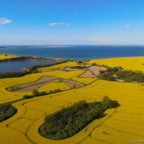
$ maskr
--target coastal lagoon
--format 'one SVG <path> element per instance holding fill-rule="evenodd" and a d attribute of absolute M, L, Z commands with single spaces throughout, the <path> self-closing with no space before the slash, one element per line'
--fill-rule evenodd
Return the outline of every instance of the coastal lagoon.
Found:
<path fill-rule="evenodd" d="M 16 71 L 20 71 L 24 68 L 29 67 L 34 65 L 47 64 L 51 64 L 56 63 L 56 61 L 52 61 L 40 60 L 21 60 L 19 61 L 12 61 L 4 62 L 0 62 L 0 72 L 9 72 Z"/>

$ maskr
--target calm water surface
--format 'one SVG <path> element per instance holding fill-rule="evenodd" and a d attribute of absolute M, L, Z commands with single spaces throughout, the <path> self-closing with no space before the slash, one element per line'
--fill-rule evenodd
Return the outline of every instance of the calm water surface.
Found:
<path fill-rule="evenodd" d="M 0 62 L 0 72 L 7 72 L 16 71 L 20 71 L 24 68 L 29 67 L 34 65 L 45 64 L 51 64 L 56 62 L 54 61 L 50 61 L 38 60 L 34 61 L 30 60 L 25 60 L 23 61 L 19 61 L 5 62 Z"/>
<path fill-rule="evenodd" d="M 0 54 L 9 54 L 21 56 L 34 56 L 51 58 L 55 58 L 72 59 L 98 59 L 107 58 L 124 57 L 143 56 L 144 56 L 144 46 L 82 46 L 78 45 L 80 46 L 62 46 L 58 47 L 50 46 L 7 46 L 7 48 L 0 49 Z M 26 62 L 6 63 L 0 64 L 0 71 L 8 71 L 19 70 L 25 67 L 26 67 L 37 64 L 45 64 L 45 62 L 41 61 L 34 62 L 24 61 Z"/>
<path fill-rule="evenodd" d="M 142 56 L 144 56 L 144 46 L 63 46 L 59 47 L 47 46 L 7 46 L 7 48 L 0 49 L 0 53 L 3 54 L 9 54 L 21 56 L 35 56 L 51 58 L 62 58 L 66 59 L 70 58 L 75 59 L 97 59 L 106 58 L 123 57 Z"/>

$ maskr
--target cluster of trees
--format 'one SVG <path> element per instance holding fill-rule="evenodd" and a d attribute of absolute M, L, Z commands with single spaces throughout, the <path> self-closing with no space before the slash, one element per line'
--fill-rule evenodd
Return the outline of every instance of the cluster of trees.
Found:
<path fill-rule="evenodd" d="M 112 74 L 108 73 L 99 73 L 101 74 L 97 77 L 104 80 L 112 81 L 116 81 L 116 79 Z"/>
<path fill-rule="evenodd" d="M 43 136 L 47 138 L 58 140 L 67 138 L 74 135 L 75 134 L 84 128 L 84 127 L 97 118 L 99 118 L 103 113 L 106 109 L 111 108 L 115 108 L 119 106 L 119 104 L 117 101 L 113 101 L 108 98 L 109 97 L 104 97 L 102 101 L 103 102 L 98 102 L 86 103 L 86 101 L 81 101 L 59 111 L 55 113 L 45 117 L 45 121 L 43 125 L 39 128 L 39 133 Z"/>
<path fill-rule="evenodd" d="M 26 70 L 24 71 L 10 72 L 1 72 L 0 74 L 0 78 L 6 78 L 19 77 L 29 74 L 33 73 L 37 73 L 38 72 L 38 68 L 45 67 L 47 67 L 59 64 L 64 63 L 66 62 L 57 62 L 59 63 L 50 64 L 40 65 L 36 65 L 26 68 Z"/>
<path fill-rule="evenodd" d="M 89 59 L 83 59 L 81 60 L 77 60 L 76 62 L 80 64 L 80 63 L 89 62 Z"/>
<path fill-rule="evenodd" d="M 97 66 L 97 63 L 92 63 L 91 66 Z"/>
<path fill-rule="evenodd" d="M 16 71 L 18 72 L 0 72 L 0 78 L 6 78 L 19 77 L 23 76 L 30 73 L 31 72 L 20 71 Z"/>
<path fill-rule="evenodd" d="M 16 114 L 17 110 L 15 107 L 10 104 L 0 104 L 0 122 L 1 122 L 9 118 L 15 114 Z"/>
<path fill-rule="evenodd" d="M 61 90 L 60 89 L 50 90 L 48 93 L 47 91 L 39 92 L 36 88 L 34 91 L 33 89 L 32 95 L 24 95 L 23 98 L 26 99 L 27 99 L 40 96 L 46 95 L 54 93 L 61 92 Z"/>
<path fill-rule="evenodd" d="M 88 59 L 84 59 L 82 60 L 77 60 L 76 62 L 81 65 L 85 65 L 87 64 L 85 63 L 90 61 Z"/>
<path fill-rule="evenodd" d="M 114 68 L 109 68 L 105 71 L 100 71 L 100 73 L 99 78 L 102 79 L 113 81 L 115 81 L 118 77 L 118 79 L 122 79 L 128 82 L 136 81 L 137 82 L 143 83 L 144 81 L 144 73 L 143 73 L 140 71 L 122 70 L 124 69 L 121 67 L 112 67 Z M 113 76 L 113 74 L 116 74 L 116 77 Z"/>
<path fill-rule="evenodd" d="M 99 78 L 102 79 L 112 81 L 116 81 L 116 80 L 118 77 L 118 72 L 122 72 L 120 71 L 124 68 L 120 67 L 116 67 L 110 68 L 112 67 L 108 67 L 106 71 L 100 71 L 100 72 Z M 114 73 L 115 75 L 116 76 L 113 75 Z"/>
<path fill-rule="evenodd" d="M 117 72 L 117 74 L 120 79 L 124 79 L 125 81 L 130 82 L 134 81 L 142 83 L 144 82 L 144 73 L 143 73 L 139 71 L 136 72 L 132 71 L 128 70 L 130 71 L 126 70 L 123 70 L 125 71 L 121 71 Z"/>
<path fill-rule="evenodd" d="M 120 67 L 115 67 L 111 68 L 113 67 L 108 67 L 107 72 L 113 73 L 117 73 L 117 72 L 122 70 L 124 68 Z"/>

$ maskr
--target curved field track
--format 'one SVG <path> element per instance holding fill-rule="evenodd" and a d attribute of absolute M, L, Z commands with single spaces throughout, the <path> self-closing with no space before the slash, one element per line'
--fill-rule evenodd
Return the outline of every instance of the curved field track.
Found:
<path fill-rule="evenodd" d="M 7 90 L 11 91 L 12 88 L 16 88 L 16 90 L 14 91 L 21 92 L 30 92 L 34 90 L 35 89 L 37 89 L 42 86 L 48 83 L 53 82 L 57 82 L 60 80 L 58 78 L 52 77 L 44 76 L 38 79 L 38 80 L 31 83 L 24 84 L 20 85 L 18 85 L 11 87 L 7 88 Z"/>
<path fill-rule="evenodd" d="M 56 82 L 60 79 L 53 77 L 44 76 L 40 78 L 36 81 L 31 83 L 30 83 L 19 85 L 18 85 L 11 87 L 7 88 L 7 90 L 12 91 L 10 90 L 14 87 L 17 89 L 14 91 L 21 92 L 28 92 L 38 88 L 42 86 L 47 83 L 52 82 Z"/>
<path fill-rule="evenodd" d="M 18 113 L 9 119 L 5 121 L 0 123 L 0 130 L 1 134 L 0 139 L 0 143 L 9 144 L 129 144 L 135 141 L 142 140 L 144 139 L 144 104 L 144 87 L 138 84 L 132 83 L 126 83 L 114 82 L 99 80 L 92 84 L 78 89 L 74 89 L 53 94 L 42 97 L 35 98 L 17 102 L 13 104 L 18 110 Z M 116 109 L 110 109 L 106 111 L 104 116 L 99 119 L 97 119 L 91 123 L 86 127 L 75 135 L 69 138 L 62 140 L 53 140 L 47 139 L 43 137 L 38 133 L 38 129 L 43 122 L 45 116 L 55 112 L 74 103 L 84 99 L 88 102 L 95 101 L 102 101 L 103 96 L 107 96 L 112 99 L 116 100 L 120 103 L 120 107 Z"/>
<path fill-rule="evenodd" d="M 13 86 L 6 89 L 10 91 L 11 91 L 11 89 L 15 88 L 15 92 L 31 92 L 35 89 L 37 89 L 41 87 L 46 84 L 51 83 L 57 82 L 61 82 L 67 85 L 71 88 L 78 88 L 84 86 L 84 84 L 77 82 L 71 80 L 61 79 L 54 77 L 42 76 L 44 77 L 39 78 L 37 81 L 30 83 L 19 85 Z"/>

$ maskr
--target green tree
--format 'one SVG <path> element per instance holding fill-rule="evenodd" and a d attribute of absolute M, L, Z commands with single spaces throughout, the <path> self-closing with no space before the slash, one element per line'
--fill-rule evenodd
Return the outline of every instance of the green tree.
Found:
<path fill-rule="evenodd" d="M 37 89 L 34 89 L 32 93 L 34 97 L 35 96 L 39 96 L 39 93 Z"/>
<path fill-rule="evenodd" d="M 111 100 L 106 96 L 104 98 L 103 96 L 102 104 L 104 109 L 107 110 L 105 109 L 109 108 Z"/>

